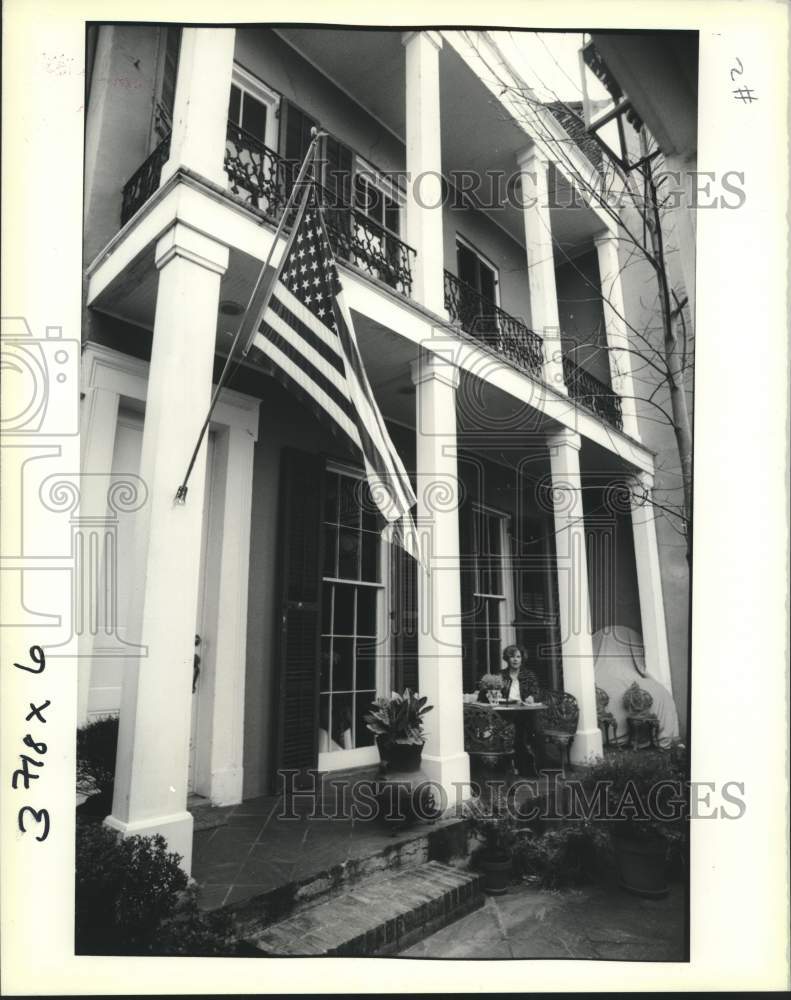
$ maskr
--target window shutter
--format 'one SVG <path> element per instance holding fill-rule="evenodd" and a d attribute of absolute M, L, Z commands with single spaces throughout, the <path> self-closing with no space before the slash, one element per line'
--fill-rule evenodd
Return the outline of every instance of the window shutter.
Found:
<path fill-rule="evenodd" d="M 284 449 L 281 456 L 280 532 L 278 625 L 279 629 L 276 699 L 276 767 L 294 769 L 316 768 L 317 762 L 318 696 L 319 683 L 321 600 L 320 571 L 321 561 L 321 520 L 323 485 L 323 462 L 319 457 L 293 449 Z"/>
<path fill-rule="evenodd" d="M 414 691 L 419 690 L 418 651 L 418 583 L 417 562 L 399 545 L 392 545 L 391 550 L 392 554 L 393 576 L 392 584 L 393 602 L 392 618 L 393 626 L 393 655 L 394 661 L 393 682 L 396 689 L 401 693 L 406 687 Z"/>

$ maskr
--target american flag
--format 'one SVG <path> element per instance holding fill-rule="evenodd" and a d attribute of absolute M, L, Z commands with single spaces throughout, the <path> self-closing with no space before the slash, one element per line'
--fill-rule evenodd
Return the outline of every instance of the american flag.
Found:
<path fill-rule="evenodd" d="M 372 497 L 388 523 L 384 537 L 396 541 L 418 558 L 416 533 L 410 510 L 417 503 L 411 484 L 387 430 L 368 381 L 313 182 L 309 184 L 303 215 L 286 247 L 270 297 L 253 336 L 248 358 L 264 357 L 280 382 L 347 438 L 363 462 Z"/>

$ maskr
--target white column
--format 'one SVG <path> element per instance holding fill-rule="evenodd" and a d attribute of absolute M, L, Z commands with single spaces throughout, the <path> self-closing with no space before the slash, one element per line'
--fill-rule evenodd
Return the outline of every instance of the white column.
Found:
<path fill-rule="evenodd" d="M 628 330 L 625 315 L 617 235 L 608 230 L 593 239 L 597 252 L 612 388 L 615 393 L 621 397 L 621 407 L 624 432 L 640 441 L 632 373 L 632 356 L 629 350 Z"/>
<path fill-rule="evenodd" d="M 245 428 L 233 427 L 216 436 L 214 466 L 221 469 L 222 495 L 215 497 L 219 511 L 216 552 L 211 546 L 206 560 L 210 568 L 207 584 L 207 605 L 217 609 L 217 619 L 208 625 L 207 636 L 209 647 L 204 658 L 205 683 L 210 687 L 211 720 L 209 738 L 204 741 L 202 731 L 198 735 L 199 745 L 206 744 L 208 758 L 207 793 L 213 804 L 222 806 L 242 801 L 243 766 L 244 705 L 248 592 L 254 438 Z M 199 767 L 199 782 L 203 776 Z"/>
<path fill-rule="evenodd" d="M 156 245 L 156 266 L 160 269 L 140 468 L 140 474 L 148 488 L 149 500 L 138 515 L 135 536 L 135 559 L 130 617 L 132 639 L 146 646 L 148 654 L 130 662 L 123 683 L 113 808 L 106 822 L 126 834 L 162 833 L 190 871 L 192 844 L 192 817 L 186 809 L 194 639 L 197 610 L 206 453 L 205 440 L 192 474 L 185 504 L 173 501 L 209 404 L 221 277 L 228 265 L 228 248 L 176 222 Z"/>
<path fill-rule="evenodd" d="M 581 762 L 602 754 L 601 733 L 597 724 L 594 665 L 591 630 L 587 564 L 579 456 L 581 440 L 579 435 L 566 429 L 549 436 L 548 443 L 551 467 L 555 539 L 558 569 L 558 591 L 564 689 L 576 698 L 579 708 L 579 716 L 577 732 L 571 747 L 571 760 Z"/>
<path fill-rule="evenodd" d="M 423 557 L 428 566 L 418 569 L 425 574 L 420 592 L 418 650 L 420 691 L 435 708 L 426 718 L 427 741 L 423 754 L 424 768 L 430 778 L 440 784 L 448 797 L 448 806 L 453 805 L 469 782 L 469 758 L 464 750 L 460 576 L 459 569 L 458 484 L 456 420 L 456 391 L 459 381 L 458 367 L 436 355 L 426 353 L 412 365 L 412 377 L 417 389 L 416 438 L 417 493 L 417 521 L 421 536 L 428 530 L 431 550 Z"/>
<path fill-rule="evenodd" d="M 644 471 L 634 476 L 630 484 L 632 492 L 632 524 L 645 660 L 647 672 L 672 692 L 669 652 L 667 637 L 660 564 L 655 523 L 656 513 L 651 501 L 654 478 Z"/>
<path fill-rule="evenodd" d="M 223 168 L 235 40 L 235 28 L 183 28 L 175 94 L 169 158 L 162 168 L 161 184 L 182 166 L 223 187 L 227 186 L 227 178 Z"/>
<path fill-rule="evenodd" d="M 108 490 L 111 480 L 113 458 L 120 396 L 117 392 L 88 385 L 82 404 L 80 439 L 81 452 L 80 518 L 104 519 L 107 512 Z M 88 627 L 78 637 L 79 657 L 77 726 L 87 723 L 88 704 L 91 680 L 91 669 L 96 637 Z M 78 582 L 82 596 L 92 591 L 89 578 L 90 564 L 86 559 L 81 565 L 83 579 Z M 100 579 L 103 571 L 100 566 Z"/>
<path fill-rule="evenodd" d="M 417 251 L 413 263 L 413 295 L 417 302 L 446 320 L 447 314 L 444 305 L 444 265 L 439 76 L 439 51 L 443 45 L 441 35 L 434 31 L 406 32 L 401 38 L 405 48 L 406 86 L 406 168 L 408 176 L 406 210 L 406 241 Z"/>
<path fill-rule="evenodd" d="M 521 173 L 522 196 L 532 328 L 534 332 L 543 338 L 545 381 L 557 391 L 567 394 L 562 365 L 562 353 L 549 202 L 548 181 L 549 162 L 541 157 L 536 147 L 532 146 L 517 157 Z"/>

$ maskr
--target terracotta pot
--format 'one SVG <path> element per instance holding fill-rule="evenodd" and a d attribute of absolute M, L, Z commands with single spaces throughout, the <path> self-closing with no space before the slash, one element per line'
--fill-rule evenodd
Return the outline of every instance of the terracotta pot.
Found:
<path fill-rule="evenodd" d="M 423 744 L 407 744 L 391 743 L 385 744 L 377 740 L 381 760 L 387 765 L 389 771 L 404 773 L 412 773 L 420 770 Z"/>
<path fill-rule="evenodd" d="M 646 898 L 662 898 L 668 893 L 666 867 L 666 842 L 661 838 L 641 840 L 620 836 L 613 836 L 612 840 L 620 885 L 629 892 Z"/>
<path fill-rule="evenodd" d="M 508 892 L 513 868 L 512 857 L 506 853 L 483 853 L 480 858 L 478 865 L 484 877 L 484 891 L 489 894 L 501 895 Z"/>

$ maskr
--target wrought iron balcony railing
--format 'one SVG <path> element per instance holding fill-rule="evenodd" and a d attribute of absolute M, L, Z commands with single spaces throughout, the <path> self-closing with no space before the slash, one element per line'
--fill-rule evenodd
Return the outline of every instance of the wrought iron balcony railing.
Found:
<path fill-rule="evenodd" d="M 411 294 L 414 250 L 363 212 L 340 201 L 332 192 L 320 187 L 328 233 L 337 256 L 407 296 Z M 269 220 L 277 224 L 284 210 L 299 164 L 286 160 L 238 125 L 229 121 L 227 125 L 224 164 L 232 193 L 265 214 Z M 122 226 L 158 188 L 162 166 L 169 154 L 169 135 L 123 188 Z"/>
<path fill-rule="evenodd" d="M 446 270 L 444 276 L 444 302 L 452 322 L 460 325 L 462 329 L 491 348 L 516 367 L 539 379 L 543 378 L 543 353 L 542 338 L 517 319 L 504 311 L 474 288 Z"/>
<path fill-rule="evenodd" d="M 167 135 L 159 144 L 125 185 L 122 192 L 121 226 L 123 226 L 151 196 L 159 186 L 162 167 L 169 157 L 170 147 L 170 135 Z"/>
<path fill-rule="evenodd" d="M 564 355 L 563 361 L 564 379 L 571 397 L 578 403 L 619 430 L 622 428 L 621 398 L 601 381 Z"/>

